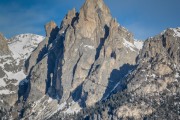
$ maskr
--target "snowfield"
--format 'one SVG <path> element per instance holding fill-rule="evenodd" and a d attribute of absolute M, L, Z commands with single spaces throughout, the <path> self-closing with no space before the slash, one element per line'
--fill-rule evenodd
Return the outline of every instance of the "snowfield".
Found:
<path fill-rule="evenodd" d="M 0 56 L 0 61 L 2 61 L 0 65 L 5 75 L 3 76 L 5 77 L 0 78 L 0 95 L 3 94 L 9 94 L 14 93 L 14 91 L 10 91 L 6 86 L 10 84 L 12 84 L 16 86 L 20 83 L 19 82 L 25 78 L 26 78 L 26 76 L 23 71 L 23 68 L 19 69 L 21 70 L 14 71 L 10 69 L 11 70 L 6 70 L 5 67 L 5 65 L 16 66 L 14 67 L 20 66 L 21 68 L 22 64 L 22 63 L 19 62 L 27 59 L 35 48 L 37 47 L 40 42 L 44 40 L 44 37 L 39 35 L 31 34 L 20 34 L 8 40 L 8 45 L 12 55 Z M 9 82 L 11 81 L 17 81 L 15 82 Z"/>
<path fill-rule="evenodd" d="M 22 34 L 18 35 L 10 39 L 8 43 L 9 43 L 9 47 L 12 52 L 14 60 L 15 59 L 20 59 L 18 58 L 23 59 L 21 58 L 26 59 L 30 56 L 31 53 L 38 45 L 44 38 L 45 37 L 33 34 Z"/>

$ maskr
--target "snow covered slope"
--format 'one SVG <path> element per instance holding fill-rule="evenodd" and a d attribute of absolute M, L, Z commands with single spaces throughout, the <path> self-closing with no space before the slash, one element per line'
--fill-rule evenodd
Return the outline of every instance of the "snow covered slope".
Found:
<path fill-rule="evenodd" d="M 11 39 L 8 40 L 8 46 L 11 52 L 11 54 L 2 56 L 0 56 L 0 95 L 3 94 L 10 94 L 15 92 L 17 88 L 16 86 L 18 85 L 20 81 L 24 79 L 26 76 L 23 71 L 23 69 L 24 61 L 29 57 L 32 52 L 44 38 L 45 37 L 33 34 L 22 34 L 11 38 Z"/>
<path fill-rule="evenodd" d="M 12 52 L 14 60 L 15 59 L 27 59 L 30 55 L 31 53 L 44 38 L 43 36 L 32 34 L 22 34 L 18 35 L 14 37 L 9 40 L 9 47 Z"/>

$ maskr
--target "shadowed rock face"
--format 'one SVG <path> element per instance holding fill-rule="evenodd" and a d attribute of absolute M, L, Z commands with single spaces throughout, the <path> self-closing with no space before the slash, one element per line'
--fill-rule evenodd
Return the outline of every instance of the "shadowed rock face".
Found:
<path fill-rule="evenodd" d="M 52 30 L 55 29 L 56 29 L 57 26 L 55 22 L 51 21 L 45 25 L 46 37 L 54 36 L 50 34 L 53 34 Z M 56 35 L 55 33 L 54 37 Z"/>
<path fill-rule="evenodd" d="M 99 101 L 110 94 L 115 88 L 116 84 L 121 82 L 123 83 L 122 79 L 132 68 L 136 63 L 135 61 L 139 51 L 134 45 L 133 35 L 124 28 L 119 25 L 116 20 L 111 17 L 109 10 L 102 0 L 87 0 L 81 9 L 79 13 L 74 9 L 68 12 L 66 16 L 63 20 L 59 30 L 54 23 L 50 22 L 46 26 L 47 37 L 38 47 L 32 54 L 26 62 L 27 64 L 25 68 L 29 74 L 29 78 L 28 78 L 31 82 L 31 90 L 29 98 L 29 102 L 38 100 L 46 93 L 53 98 L 58 99 L 60 103 L 70 101 L 74 101 L 78 102 L 81 107 L 90 106 Z M 120 75 L 114 74 L 114 70 L 121 71 L 121 68 L 126 68 L 126 70 L 122 70 L 124 73 Z M 124 64 L 128 64 L 128 67 L 122 67 Z M 119 86 L 119 90 L 125 89 L 123 87 Z M 78 98 L 74 96 L 79 96 Z"/>
<path fill-rule="evenodd" d="M 10 50 L 9 50 L 7 41 L 1 33 L 0 34 L 0 44 L 1 42 L 0 47 L 0 55 L 6 55 L 10 54 Z"/>

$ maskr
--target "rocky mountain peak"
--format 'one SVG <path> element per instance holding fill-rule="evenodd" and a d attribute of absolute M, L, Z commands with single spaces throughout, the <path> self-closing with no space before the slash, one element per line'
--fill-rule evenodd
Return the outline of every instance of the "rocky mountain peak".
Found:
<path fill-rule="evenodd" d="M 83 36 L 83 37 L 88 38 L 90 38 L 95 31 L 97 27 L 97 25 L 100 29 L 104 29 L 105 24 L 106 25 L 109 26 L 112 18 L 108 7 L 105 4 L 103 0 L 86 0 L 86 1 L 80 10 L 78 22 L 78 24 L 77 26 Z"/>
<path fill-rule="evenodd" d="M 76 108 L 80 109 L 87 106 L 91 106 L 97 102 L 107 97 L 113 91 L 117 88 L 117 90 L 124 89 L 120 87 L 116 87 L 123 78 L 128 71 L 134 68 L 139 50 L 134 44 L 133 35 L 124 28 L 119 25 L 116 20 L 112 18 L 109 10 L 107 6 L 105 5 L 103 0 L 87 0 L 81 9 L 79 13 L 74 9 L 68 12 L 68 13 L 63 20 L 59 29 L 54 22 L 50 22 L 45 25 L 46 33 L 46 37 L 33 52 L 29 58 L 26 62 L 25 70 L 27 71 L 29 81 L 31 81 L 31 91 L 29 95 L 28 103 L 38 100 L 42 98 L 44 93 L 46 93 L 51 97 L 58 100 L 59 104 L 63 104 L 64 102 L 71 103 L 77 106 Z M 56 109 L 57 105 L 53 105 L 53 108 Z M 36 116 L 38 119 L 39 115 Z"/>
<path fill-rule="evenodd" d="M 46 36 L 46 37 L 50 37 L 53 33 L 52 31 L 58 28 L 57 27 L 57 26 L 55 22 L 53 21 L 48 22 L 45 26 Z"/>
<path fill-rule="evenodd" d="M 4 37 L 2 33 L 0 33 L 0 44 L 1 42 L 0 47 L 0 55 L 6 55 L 10 53 L 10 51 L 8 47 L 8 42 Z"/>
<path fill-rule="evenodd" d="M 81 13 L 84 14 L 85 19 L 89 20 L 92 19 L 93 19 L 94 16 L 98 14 L 99 15 L 103 14 L 108 15 L 110 15 L 110 11 L 109 9 L 105 4 L 103 0 L 86 0 L 86 1 L 82 7 L 80 11 L 80 15 Z"/>

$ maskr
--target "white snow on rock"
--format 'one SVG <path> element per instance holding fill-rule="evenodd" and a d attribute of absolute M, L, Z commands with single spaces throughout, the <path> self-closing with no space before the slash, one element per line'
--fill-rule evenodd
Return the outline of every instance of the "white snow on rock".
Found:
<path fill-rule="evenodd" d="M 6 75 L 2 78 L 0 78 L 0 86 L 2 89 L 0 90 L 0 94 L 11 94 L 12 92 L 13 91 L 9 91 L 8 88 L 5 88 L 7 85 L 12 84 L 16 86 L 20 83 L 19 82 L 25 78 L 26 78 L 26 76 L 23 71 L 23 67 L 20 71 L 15 71 L 11 70 L 7 71 L 4 69 L 4 65 L 6 64 L 10 65 L 19 66 L 20 60 L 25 60 L 29 57 L 32 52 L 44 38 L 43 36 L 32 34 L 22 34 L 15 36 L 8 40 L 8 45 L 11 52 L 11 55 L 0 56 L 0 60 L 1 62 L 0 66 L 4 72 L 5 74 Z M 8 82 L 8 80 L 17 80 L 17 82 L 15 83 Z M 7 83 L 5 81 L 6 79 Z M 15 61 L 17 62 L 14 62 Z"/>
<path fill-rule="evenodd" d="M 177 74 L 176 72 L 175 77 L 175 78 L 179 78 L 180 77 L 178 72 Z"/>
<path fill-rule="evenodd" d="M 22 34 L 18 35 L 10 39 L 8 43 L 9 44 L 9 48 L 12 52 L 14 60 L 15 59 L 27 59 L 30 55 L 31 53 L 38 45 L 44 38 L 43 36 L 32 34 Z"/>
<path fill-rule="evenodd" d="M 88 45 L 84 45 L 85 49 L 86 47 L 90 49 L 95 49 L 95 47 L 93 46 Z"/>
<path fill-rule="evenodd" d="M 14 93 L 14 91 L 11 91 L 6 89 L 4 90 L 0 90 L 0 95 L 2 95 L 5 94 L 3 95 Z"/>
<path fill-rule="evenodd" d="M 135 47 L 140 50 L 143 48 L 143 43 L 145 42 L 136 40 L 134 42 Z"/>
<path fill-rule="evenodd" d="M 49 103 L 53 101 L 53 99 L 49 97 L 48 102 Z"/>
<path fill-rule="evenodd" d="M 136 51 L 134 49 L 135 47 L 136 46 L 125 39 L 123 37 L 124 42 L 123 43 L 124 46 L 128 48 L 132 51 Z"/>
<path fill-rule="evenodd" d="M 9 72 L 5 71 L 6 74 L 8 79 L 14 79 L 18 80 L 18 82 L 14 84 L 17 85 L 18 85 L 20 81 L 24 79 L 25 77 L 26 79 L 26 76 L 23 71 L 22 69 L 21 71 L 20 71 L 16 73 Z"/>
<path fill-rule="evenodd" d="M 81 108 L 78 103 L 79 102 L 75 102 L 73 101 L 68 108 L 64 111 L 63 112 L 67 114 L 71 114 L 78 113 L 81 109 Z"/>
<path fill-rule="evenodd" d="M 0 87 L 5 87 L 7 85 L 6 82 L 2 79 L 4 78 L 0 78 Z M 1 91 L 1 90 L 0 89 L 0 91 Z"/>
<path fill-rule="evenodd" d="M 174 31 L 174 37 L 180 37 L 180 27 L 176 28 L 169 28 Z"/>
<path fill-rule="evenodd" d="M 132 51 L 137 51 L 135 49 L 141 50 L 143 46 L 144 41 L 143 43 L 143 41 L 134 40 L 134 44 L 128 41 L 124 38 L 123 37 L 124 42 L 123 40 L 123 45 L 128 48 Z"/>

